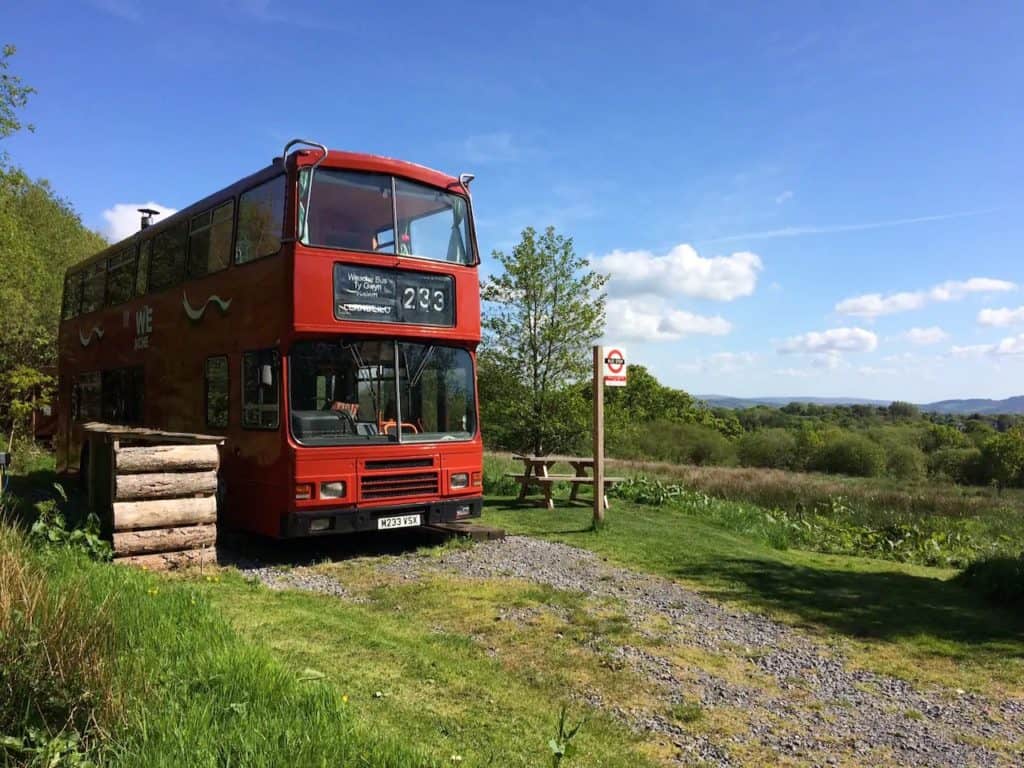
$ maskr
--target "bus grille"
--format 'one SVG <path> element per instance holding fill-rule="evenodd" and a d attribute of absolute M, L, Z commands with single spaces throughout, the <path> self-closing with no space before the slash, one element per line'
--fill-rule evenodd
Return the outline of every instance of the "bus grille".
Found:
<path fill-rule="evenodd" d="M 427 467 L 433 467 L 433 458 L 428 458 L 372 460 L 365 461 L 365 469 L 370 470 L 399 469 Z"/>
<path fill-rule="evenodd" d="M 364 500 L 413 496 L 434 495 L 438 494 L 438 475 L 434 472 L 422 472 L 418 473 L 405 473 L 362 475 L 361 480 L 361 495 Z"/>

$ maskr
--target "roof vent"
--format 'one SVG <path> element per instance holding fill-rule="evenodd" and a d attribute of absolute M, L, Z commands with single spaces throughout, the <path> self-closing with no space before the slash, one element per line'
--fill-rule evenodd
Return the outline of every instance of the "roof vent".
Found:
<path fill-rule="evenodd" d="M 153 223 L 151 219 L 155 216 L 160 215 L 159 211 L 147 208 L 139 208 L 138 211 L 142 215 L 140 227 L 142 229 L 146 229 Z"/>

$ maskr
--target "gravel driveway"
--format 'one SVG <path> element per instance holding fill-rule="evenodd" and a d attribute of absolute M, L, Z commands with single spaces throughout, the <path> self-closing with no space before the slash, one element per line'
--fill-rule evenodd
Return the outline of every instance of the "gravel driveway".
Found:
<path fill-rule="evenodd" d="M 741 761 L 729 754 L 752 740 L 789 764 L 809 765 L 934 766 L 1024 766 L 1024 700 L 993 701 L 962 691 L 916 689 L 905 681 L 850 667 L 839 648 L 756 614 L 726 607 L 670 580 L 609 565 L 595 554 L 571 546 L 514 535 L 434 557 L 407 555 L 382 561 L 381 570 L 410 579 L 448 573 L 471 578 L 510 577 L 619 601 L 635 627 L 649 627 L 653 618 L 670 628 L 660 638 L 665 655 L 630 646 L 615 647 L 613 658 L 649 682 L 664 697 L 659 711 L 626 710 L 592 692 L 583 695 L 590 705 L 605 709 L 637 731 L 648 731 L 677 745 L 681 764 L 698 759 L 710 765 L 731 766 Z M 669 705 L 692 698 L 697 689 L 703 709 L 727 707 L 744 711 L 746 733 L 716 741 L 691 732 L 660 715 Z M 347 596 L 337 581 L 305 567 L 285 571 L 262 567 L 251 572 L 273 588 L 296 588 Z M 749 667 L 748 685 L 669 658 L 681 647 L 732 657 Z M 774 684 L 757 685 L 757 677 Z"/>

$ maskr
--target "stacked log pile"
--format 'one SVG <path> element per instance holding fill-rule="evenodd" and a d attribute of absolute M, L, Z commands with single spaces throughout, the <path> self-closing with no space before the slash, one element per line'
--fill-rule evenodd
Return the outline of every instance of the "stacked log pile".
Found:
<path fill-rule="evenodd" d="M 90 446 L 89 478 L 90 504 L 104 519 L 104 528 L 111 534 L 116 562 L 161 570 L 215 562 L 217 534 L 217 472 L 219 464 L 220 437 L 117 428 L 103 425 L 90 425 L 86 432 Z"/>

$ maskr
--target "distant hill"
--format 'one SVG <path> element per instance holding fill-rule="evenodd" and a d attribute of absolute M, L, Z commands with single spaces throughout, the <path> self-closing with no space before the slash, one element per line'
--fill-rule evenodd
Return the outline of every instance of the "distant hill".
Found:
<path fill-rule="evenodd" d="M 703 400 L 713 407 L 720 407 L 736 409 L 753 407 L 760 405 L 775 407 L 781 407 L 794 402 L 821 405 L 872 405 L 887 406 L 892 401 L 884 400 L 874 400 L 862 398 L 824 397 L 801 397 L 797 396 L 785 397 L 768 397 L 742 398 L 711 394 L 713 395 L 695 395 L 696 398 Z"/>
<path fill-rule="evenodd" d="M 797 396 L 783 397 L 764 397 L 744 398 L 713 395 L 695 395 L 710 406 L 737 409 L 759 406 L 781 407 L 794 402 L 821 405 L 865 405 L 888 406 L 891 401 L 860 398 L 801 397 Z M 1002 414 L 1024 414 L 1024 395 L 1000 400 L 975 398 L 963 399 L 953 399 L 917 405 L 922 411 L 935 413 L 968 415 L 977 413 L 989 415 Z"/>
<path fill-rule="evenodd" d="M 955 399 L 936 402 L 920 406 L 923 411 L 935 412 L 946 414 L 985 414 L 989 415 L 1000 414 L 1024 414 L 1024 396 L 1015 396 L 1003 400 L 981 399 Z"/>

